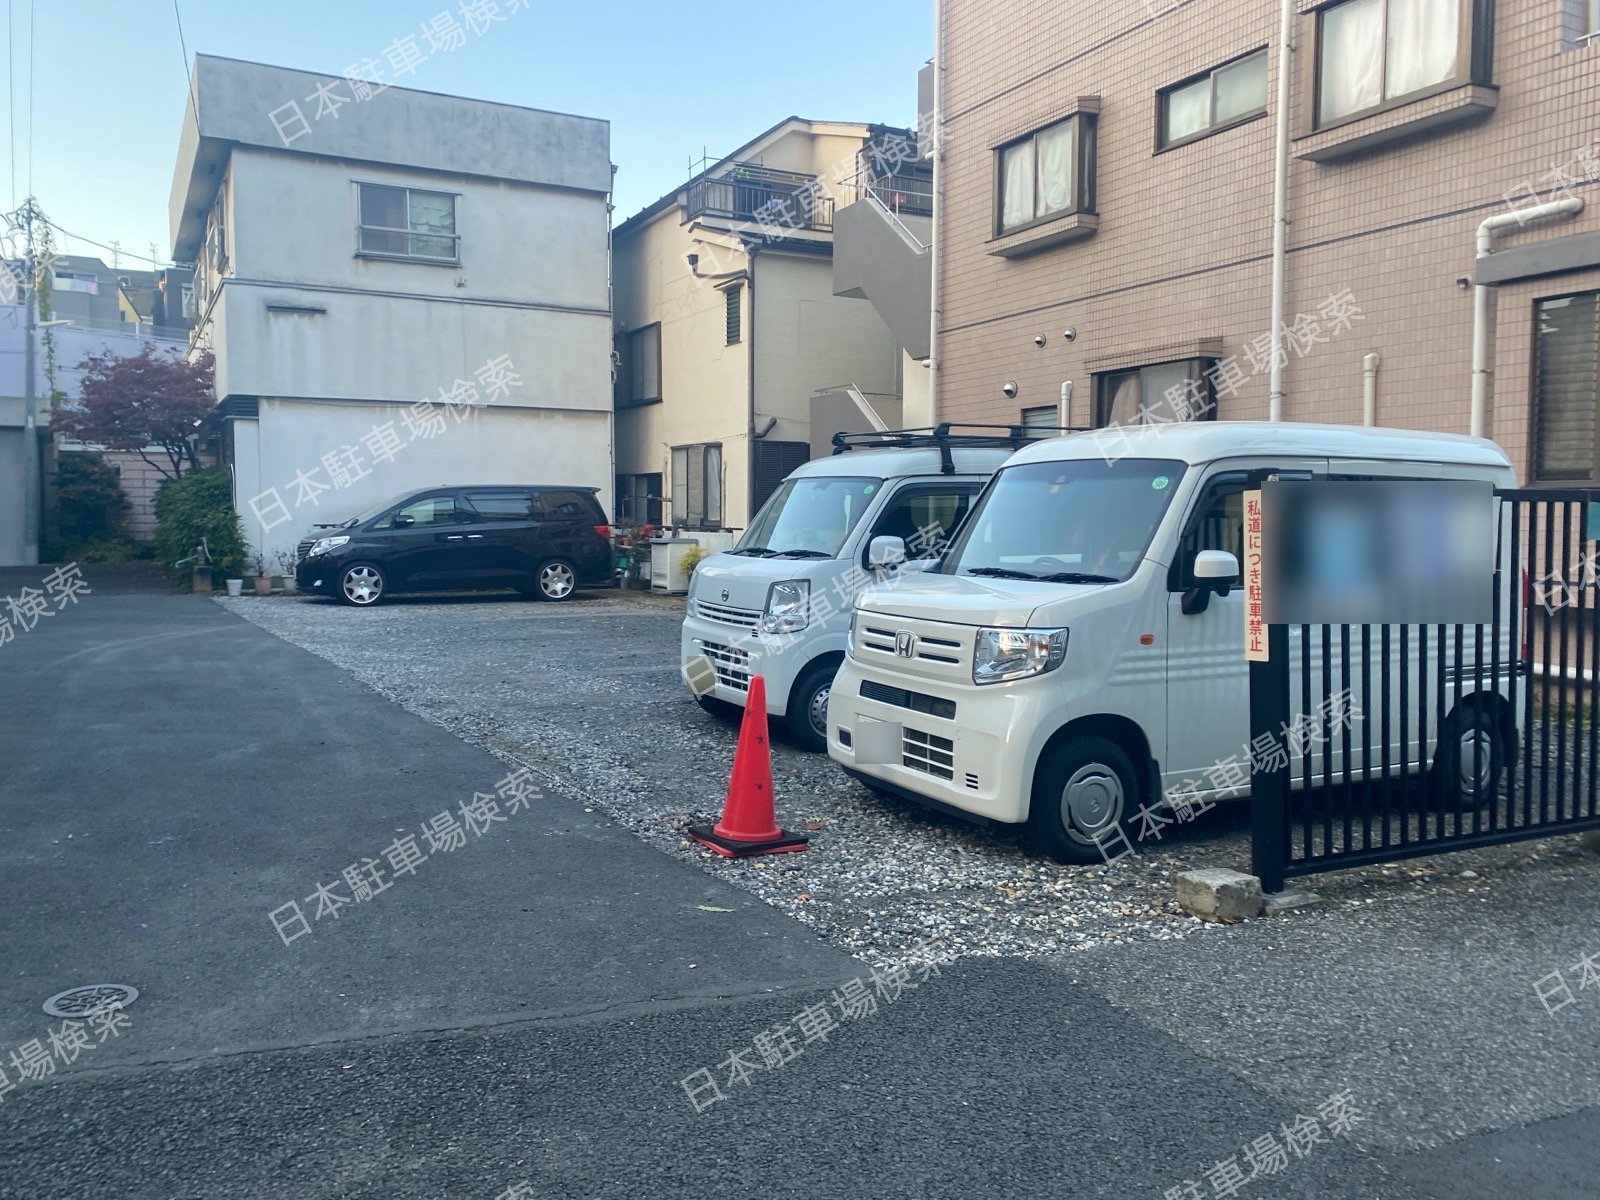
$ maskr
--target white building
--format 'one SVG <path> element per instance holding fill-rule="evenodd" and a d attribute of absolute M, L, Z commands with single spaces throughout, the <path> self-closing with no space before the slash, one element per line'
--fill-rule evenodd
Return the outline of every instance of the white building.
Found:
<path fill-rule="evenodd" d="M 341 518 L 408 489 L 445 483 L 558 483 L 611 490 L 612 438 L 608 261 L 610 167 L 608 122 L 399 88 L 357 88 L 342 78 L 199 55 L 184 119 L 170 206 L 174 260 L 196 262 L 196 347 L 216 354 L 216 382 L 238 507 L 254 545 L 268 554 L 290 546 L 312 522 Z"/>

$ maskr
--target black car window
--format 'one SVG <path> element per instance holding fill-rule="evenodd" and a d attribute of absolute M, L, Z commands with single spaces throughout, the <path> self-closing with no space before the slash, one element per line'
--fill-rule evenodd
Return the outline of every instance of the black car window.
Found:
<path fill-rule="evenodd" d="M 410 517 L 412 526 L 422 526 L 454 524 L 473 519 L 471 515 L 458 507 L 455 498 L 450 495 L 434 495 L 415 500 L 399 508 L 394 515 L 383 522 L 379 528 L 395 528 L 405 526 L 404 522 L 397 523 L 397 518 Z"/>
<path fill-rule="evenodd" d="M 527 492 L 497 492 L 483 493 L 469 492 L 463 497 L 476 513 L 487 521 L 526 521 L 532 514 L 532 500 Z"/>
<path fill-rule="evenodd" d="M 586 498 L 574 492 L 556 491 L 541 493 L 540 502 L 542 515 L 547 519 L 593 519 L 593 512 Z"/>

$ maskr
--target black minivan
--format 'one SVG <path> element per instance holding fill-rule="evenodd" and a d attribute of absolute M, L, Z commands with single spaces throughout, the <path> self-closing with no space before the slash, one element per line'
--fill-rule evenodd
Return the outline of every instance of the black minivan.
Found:
<path fill-rule="evenodd" d="M 551 602 L 571 599 L 579 588 L 614 583 L 609 525 L 593 488 L 546 486 L 478 486 L 432 488 L 408 493 L 338 524 L 320 525 L 297 546 L 296 584 L 299 590 L 329 595 L 355 607 L 371 606 L 393 591 L 513 589 Z"/>

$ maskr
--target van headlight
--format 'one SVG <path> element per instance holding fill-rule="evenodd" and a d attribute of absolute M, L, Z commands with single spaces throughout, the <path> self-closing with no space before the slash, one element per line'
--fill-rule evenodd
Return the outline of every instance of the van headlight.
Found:
<path fill-rule="evenodd" d="M 805 629 L 809 621 L 810 582 L 806 580 L 792 580 L 774 583 L 769 590 L 766 607 L 759 626 L 761 632 L 771 634 L 795 633 Z"/>
<path fill-rule="evenodd" d="M 988 684 L 1016 680 L 1048 672 L 1061 665 L 1065 655 L 1068 637 L 1068 629 L 1006 629 L 984 628 L 977 632 L 972 673 L 974 684 Z"/>
<path fill-rule="evenodd" d="M 325 554 L 346 544 L 351 540 L 349 535 L 337 535 L 318 539 L 307 552 L 307 558 Z"/>

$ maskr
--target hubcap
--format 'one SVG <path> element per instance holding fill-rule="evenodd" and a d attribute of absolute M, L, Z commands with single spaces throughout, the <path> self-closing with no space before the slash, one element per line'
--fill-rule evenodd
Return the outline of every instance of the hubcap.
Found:
<path fill-rule="evenodd" d="M 827 733 L 827 710 L 831 688 L 831 684 L 820 689 L 813 697 L 810 703 L 808 715 L 813 731 L 820 737 L 826 739 Z"/>
<path fill-rule="evenodd" d="M 571 569 L 564 564 L 554 563 L 543 568 L 540 577 L 540 588 L 545 595 L 552 599 L 563 599 L 575 589 L 575 578 Z"/>
<path fill-rule="evenodd" d="M 1492 757 L 1493 741 L 1484 731 L 1475 729 L 1463 734 L 1458 745 L 1458 777 L 1463 795 L 1476 796 L 1485 794 L 1493 784 L 1494 769 Z"/>
<path fill-rule="evenodd" d="M 1064 787 L 1061 802 L 1062 823 L 1066 833 L 1076 841 L 1088 845 L 1095 844 L 1097 836 L 1121 820 L 1125 799 L 1121 779 L 1110 767 L 1099 763 L 1089 763 L 1075 771 Z"/>
<path fill-rule="evenodd" d="M 369 567 L 356 567 L 345 573 L 341 586 L 344 594 L 354 605 L 368 605 L 374 603 L 382 593 L 382 580 L 377 571 Z"/>

